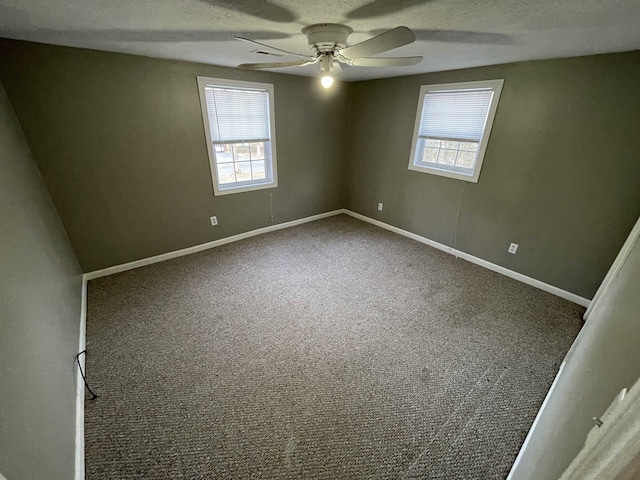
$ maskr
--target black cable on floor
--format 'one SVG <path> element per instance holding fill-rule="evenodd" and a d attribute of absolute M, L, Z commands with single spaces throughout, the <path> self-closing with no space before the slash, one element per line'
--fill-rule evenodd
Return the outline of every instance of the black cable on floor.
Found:
<path fill-rule="evenodd" d="M 86 355 L 86 350 L 82 350 L 84 351 L 78 353 L 76 356 L 76 360 L 82 377 L 84 381 L 84 383 L 87 389 L 91 394 L 92 396 L 91 400 L 94 400 L 98 398 L 98 395 L 95 394 L 90 387 L 87 381 L 84 373 L 82 369 L 79 357 L 82 353 Z"/>

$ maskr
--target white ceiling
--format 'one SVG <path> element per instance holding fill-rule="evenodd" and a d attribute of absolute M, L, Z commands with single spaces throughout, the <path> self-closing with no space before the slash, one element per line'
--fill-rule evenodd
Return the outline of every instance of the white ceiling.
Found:
<path fill-rule="evenodd" d="M 423 55 L 425 59 L 417 66 L 389 68 L 346 67 L 342 74 L 342 79 L 350 81 L 446 70 L 527 60 L 563 57 L 640 49 L 640 0 L 327 0 L 64 0 L 0 0 L 0 36 L 39 42 L 230 66 L 241 63 L 297 60 L 294 56 L 274 57 L 253 53 L 252 45 L 232 39 L 234 35 L 246 36 L 283 49 L 307 53 L 306 37 L 300 32 L 303 26 L 313 23 L 345 23 L 354 29 L 348 44 L 357 43 L 389 28 L 404 25 L 414 30 L 418 38 L 415 43 L 390 52 L 387 56 Z M 275 70 L 283 73 L 302 75 L 316 75 L 320 67 L 316 65 Z"/>

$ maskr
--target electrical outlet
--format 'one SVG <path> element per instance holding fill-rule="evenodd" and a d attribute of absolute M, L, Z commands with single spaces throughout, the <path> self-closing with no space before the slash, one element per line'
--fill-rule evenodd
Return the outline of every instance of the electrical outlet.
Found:
<path fill-rule="evenodd" d="M 210 216 L 211 225 L 213 226 L 217 226 L 218 224 L 217 216 L 212 216 L 211 218 Z"/>
<path fill-rule="evenodd" d="M 519 245 L 514 243 L 511 243 L 508 249 L 508 253 L 515 254 L 516 254 L 517 250 Z"/>
<path fill-rule="evenodd" d="M 383 210 L 383 203 L 378 203 L 378 210 L 381 211 Z"/>

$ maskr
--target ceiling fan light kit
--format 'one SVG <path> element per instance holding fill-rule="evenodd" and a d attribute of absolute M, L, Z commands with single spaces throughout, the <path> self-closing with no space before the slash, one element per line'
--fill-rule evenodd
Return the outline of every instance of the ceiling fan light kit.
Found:
<path fill-rule="evenodd" d="M 321 77 L 321 84 L 323 88 L 328 89 L 333 85 L 333 81 L 334 81 L 332 76 L 327 74 Z"/>
<path fill-rule="evenodd" d="M 319 58 L 320 58 L 320 67 L 322 75 L 321 80 L 321 85 L 326 89 L 330 88 L 333 84 L 333 77 L 331 73 L 335 69 L 334 59 L 331 54 L 327 53 L 328 54 L 321 54 Z"/>
<path fill-rule="evenodd" d="M 347 38 L 353 31 L 350 27 L 341 24 L 327 23 L 308 25 L 301 30 L 307 36 L 308 46 L 314 55 L 308 55 L 287 51 L 245 38 L 235 37 L 238 39 L 292 55 L 300 56 L 300 60 L 288 62 L 241 64 L 238 68 L 249 69 L 259 69 L 304 66 L 320 62 L 321 83 L 324 88 L 330 88 L 333 83 L 333 77 L 332 72 L 339 71 L 339 64 L 370 67 L 385 66 L 408 66 L 418 64 L 424 57 L 396 57 L 386 58 L 370 57 L 414 42 L 416 38 L 414 33 L 408 28 L 402 26 L 389 30 L 357 44 L 347 47 Z"/>

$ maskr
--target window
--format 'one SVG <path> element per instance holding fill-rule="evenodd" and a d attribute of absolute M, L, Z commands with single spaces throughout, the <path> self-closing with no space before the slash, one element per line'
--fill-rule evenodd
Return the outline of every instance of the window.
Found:
<path fill-rule="evenodd" d="M 477 182 L 504 80 L 484 81 L 422 86 L 420 92 L 410 160 L 409 169 L 473 182 Z"/>
<path fill-rule="evenodd" d="M 267 188 L 277 187 L 273 100 L 273 85 L 268 84 L 199 77 L 198 81 L 207 145 L 215 195 L 220 195 Z"/>

